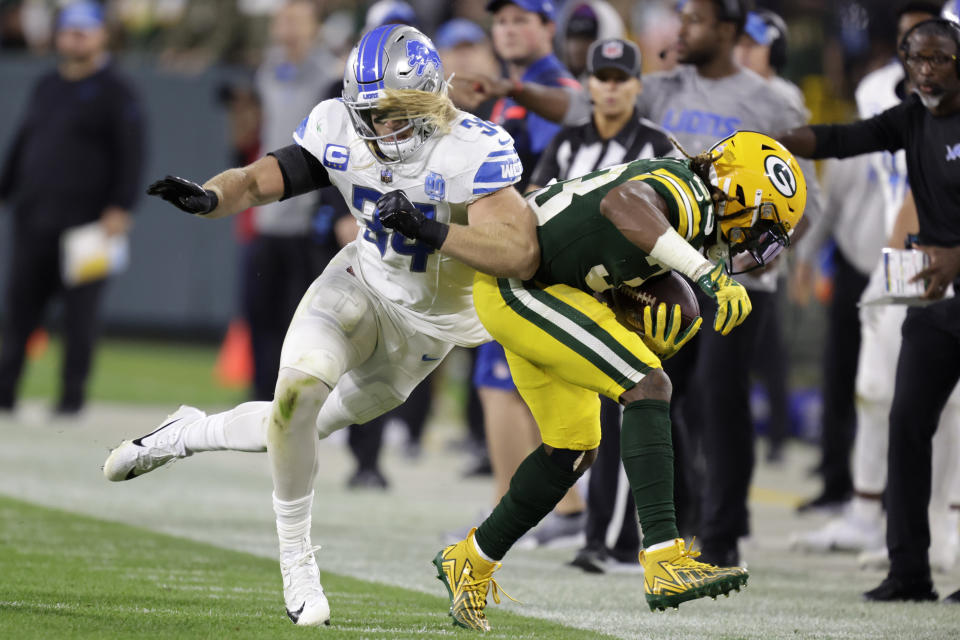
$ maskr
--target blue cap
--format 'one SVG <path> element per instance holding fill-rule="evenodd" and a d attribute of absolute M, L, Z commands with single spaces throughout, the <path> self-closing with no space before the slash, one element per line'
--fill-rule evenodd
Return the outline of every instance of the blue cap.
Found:
<path fill-rule="evenodd" d="M 467 19 L 457 18 L 449 21 L 443 24 L 439 27 L 433 40 L 438 49 L 446 49 L 454 47 L 461 44 L 474 44 L 482 42 L 486 39 L 486 35 L 483 29 L 475 23 Z"/>
<path fill-rule="evenodd" d="M 513 4 L 527 11 L 537 13 L 552 21 L 555 21 L 556 15 L 556 7 L 553 0 L 490 0 L 485 7 L 488 12 L 494 13 L 507 4 Z"/>
<path fill-rule="evenodd" d="M 779 35 L 778 30 L 767 22 L 761 15 L 756 12 L 752 11 L 748 13 L 744 28 L 745 33 L 752 39 L 760 45 L 767 46 L 771 44 Z"/>
<path fill-rule="evenodd" d="M 94 2 L 82 1 L 80 2 L 75 2 L 65 6 L 59 13 L 57 21 L 57 29 L 75 29 L 82 30 L 99 28 L 104 26 L 104 14 L 102 6 Z"/>
<path fill-rule="evenodd" d="M 377 27 L 388 24 L 404 24 L 412 26 L 416 26 L 418 22 L 416 12 L 410 4 L 401 0 L 381 0 L 370 6 L 366 14 L 364 31 L 369 31 Z"/>

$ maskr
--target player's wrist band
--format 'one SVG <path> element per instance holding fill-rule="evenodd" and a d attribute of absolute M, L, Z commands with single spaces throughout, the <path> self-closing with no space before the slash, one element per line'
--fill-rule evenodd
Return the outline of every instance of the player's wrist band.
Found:
<path fill-rule="evenodd" d="M 701 277 L 711 271 L 714 265 L 704 257 L 701 253 L 682 238 L 674 229 L 670 228 L 658 238 L 649 255 L 666 267 L 673 269 L 687 276 L 691 281 L 696 282 Z"/>
<path fill-rule="evenodd" d="M 442 246 L 449 232 L 449 225 L 430 219 L 424 219 L 418 230 L 417 239 L 427 245 L 434 249 L 439 250 Z"/>

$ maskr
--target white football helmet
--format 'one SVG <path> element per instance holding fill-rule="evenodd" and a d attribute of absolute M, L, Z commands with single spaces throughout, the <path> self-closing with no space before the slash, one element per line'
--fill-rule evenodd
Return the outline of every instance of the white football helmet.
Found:
<path fill-rule="evenodd" d="M 347 61 L 344 75 L 342 99 L 347 108 L 357 134 L 367 142 L 379 161 L 385 164 L 399 163 L 413 154 L 435 133 L 435 127 L 425 118 L 412 119 L 403 129 L 378 136 L 373 126 L 373 114 L 385 89 L 412 89 L 438 94 L 446 91 L 441 60 L 431 40 L 414 27 L 396 24 L 387 24 L 368 32 L 352 50 Z M 395 137 L 412 130 L 412 134 L 400 141 Z"/>

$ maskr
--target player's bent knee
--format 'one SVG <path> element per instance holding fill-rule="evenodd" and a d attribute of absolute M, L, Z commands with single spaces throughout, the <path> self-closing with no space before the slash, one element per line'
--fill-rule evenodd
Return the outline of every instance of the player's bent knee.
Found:
<path fill-rule="evenodd" d="M 329 394 L 330 388 L 326 383 L 314 376 L 289 367 L 282 367 L 279 373 L 273 401 L 272 421 L 275 426 L 284 430 L 289 429 L 295 423 L 294 418 L 296 414 L 306 414 L 312 416 L 318 411 Z M 314 422 L 312 418 L 307 424 Z"/>
<path fill-rule="evenodd" d="M 623 393 L 620 398 L 620 402 L 625 405 L 641 400 L 658 400 L 670 402 L 672 393 L 672 384 L 668 375 L 660 368 L 650 370 L 640 382 L 632 388 Z"/>
<path fill-rule="evenodd" d="M 598 449 L 594 448 L 589 450 L 575 450 L 556 448 L 546 445 L 542 445 L 550 460 L 562 468 L 566 471 L 572 471 L 581 476 L 596 461 L 598 454 Z"/>

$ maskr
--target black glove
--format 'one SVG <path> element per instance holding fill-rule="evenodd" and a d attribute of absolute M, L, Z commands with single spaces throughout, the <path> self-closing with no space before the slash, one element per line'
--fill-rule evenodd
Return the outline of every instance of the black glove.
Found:
<path fill-rule="evenodd" d="M 435 249 L 440 249 L 449 231 L 449 226 L 428 218 L 410 201 L 402 190 L 395 190 L 382 195 L 377 201 L 380 221 L 383 227 L 396 231 L 409 239 L 418 240 Z"/>
<path fill-rule="evenodd" d="M 168 175 L 164 179 L 154 182 L 147 190 L 147 194 L 160 197 L 183 211 L 192 214 L 204 214 L 210 212 L 218 206 L 219 202 L 218 196 L 212 191 L 204 189 L 201 185 L 185 179 Z"/>

